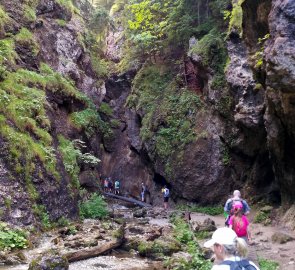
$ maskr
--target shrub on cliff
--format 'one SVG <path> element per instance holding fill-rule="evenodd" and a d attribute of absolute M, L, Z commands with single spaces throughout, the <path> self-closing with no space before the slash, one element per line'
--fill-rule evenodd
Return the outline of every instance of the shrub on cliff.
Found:
<path fill-rule="evenodd" d="M 80 216 L 83 218 L 98 218 L 100 219 L 106 217 L 108 213 L 107 206 L 107 205 L 102 196 L 101 196 L 96 193 L 94 193 L 90 198 L 90 199 L 84 202 L 80 203 L 79 207 L 80 211 Z"/>
<path fill-rule="evenodd" d="M 28 242 L 27 237 L 24 231 L 20 230 L 17 230 L 9 228 L 7 224 L 5 223 L 0 222 L 0 250 L 4 250 L 21 249 L 25 248 L 28 246 Z"/>

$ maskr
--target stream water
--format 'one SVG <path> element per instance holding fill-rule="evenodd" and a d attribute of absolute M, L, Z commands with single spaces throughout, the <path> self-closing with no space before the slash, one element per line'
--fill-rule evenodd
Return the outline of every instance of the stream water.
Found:
<path fill-rule="evenodd" d="M 264 258 L 277 261 L 280 265 L 280 270 L 295 270 L 295 245 L 293 240 L 284 244 L 274 243 L 270 241 L 274 232 L 281 232 L 288 233 L 295 238 L 295 234 L 284 230 L 285 229 L 275 226 L 268 226 L 266 227 L 260 224 L 251 224 L 251 229 L 253 237 L 252 245 L 250 247 L 250 259 L 256 262 L 258 257 Z M 111 269 L 121 270 L 125 269 L 132 270 L 151 270 L 155 269 L 160 270 L 164 269 L 163 262 L 150 260 L 139 256 L 135 253 L 119 250 L 114 250 L 107 255 L 95 257 L 90 259 L 83 260 L 76 262 L 70 264 L 69 270 L 88 270 Z M 29 250 L 24 253 L 28 260 L 28 261 L 49 249 L 53 246 L 52 239 L 54 238 L 54 234 L 44 234 L 39 241 L 38 247 L 34 249 Z M 215 221 L 217 227 L 223 226 L 224 222 L 223 216 L 218 216 L 212 217 L 204 214 L 194 213 L 191 216 L 193 222 L 197 222 L 202 223 L 205 219 L 209 217 Z M 132 215 L 129 209 L 124 207 L 115 207 L 112 213 L 121 215 L 128 221 Z M 169 225 L 169 220 L 166 218 L 154 218 L 150 218 L 149 223 L 160 226 L 165 226 Z M 0 266 L 0 270 L 27 270 L 29 265 L 25 265 L 9 266 Z M 204 241 L 200 241 L 200 245 L 202 245 Z M 251 221 L 254 217 L 250 217 Z"/>
<path fill-rule="evenodd" d="M 124 269 L 133 270 L 151 270 L 155 269 L 160 270 L 164 269 L 163 267 L 163 263 L 158 261 L 153 261 L 125 251 L 119 250 L 114 250 L 110 255 L 100 256 L 89 259 L 83 260 L 76 262 L 70 264 L 69 270 L 92 270 L 107 269 L 126 270 Z M 29 262 L 34 258 L 50 249 L 53 246 L 52 241 L 55 236 L 50 234 L 45 233 L 39 240 L 38 247 L 30 250 L 25 251 L 24 254 Z M 112 211 L 114 215 L 118 215 L 122 216 L 125 220 L 132 219 L 132 210 L 124 206 L 118 204 L 114 204 L 110 210 Z M 6 266 L 0 265 L 0 270 L 27 270 L 29 266 L 27 263 L 22 265 L 12 266 Z M 165 224 L 165 222 L 161 220 L 154 220 L 153 224 Z"/>

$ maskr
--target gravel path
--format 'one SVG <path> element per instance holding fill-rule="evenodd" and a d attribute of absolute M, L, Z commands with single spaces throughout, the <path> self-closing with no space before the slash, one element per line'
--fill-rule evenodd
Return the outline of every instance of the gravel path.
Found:
<path fill-rule="evenodd" d="M 256 224 L 252 223 L 255 212 L 253 211 L 249 218 L 250 222 L 250 228 L 252 236 L 252 240 L 249 247 L 249 258 L 258 265 L 258 259 L 259 257 L 278 262 L 280 265 L 280 270 L 295 270 L 295 241 L 291 241 L 284 244 L 274 243 L 271 240 L 271 236 L 276 232 L 280 232 L 287 233 L 295 239 L 295 234 L 281 227 L 273 226 L 264 226 L 261 224 Z M 195 213 L 191 213 L 192 221 L 202 222 L 208 217 L 215 221 L 217 227 L 224 227 L 224 218 L 222 215 L 218 216 L 210 216 L 205 214 Z M 205 240 L 200 243 L 203 244 Z"/>

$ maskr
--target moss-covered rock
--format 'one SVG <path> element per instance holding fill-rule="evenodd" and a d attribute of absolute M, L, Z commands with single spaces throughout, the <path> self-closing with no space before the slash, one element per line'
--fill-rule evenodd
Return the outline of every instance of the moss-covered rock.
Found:
<path fill-rule="evenodd" d="M 57 255 L 51 254 L 52 255 L 48 255 L 40 256 L 36 259 L 31 262 L 29 266 L 29 270 L 67 270 L 69 269 L 69 265 L 68 261 L 65 257 Z"/>

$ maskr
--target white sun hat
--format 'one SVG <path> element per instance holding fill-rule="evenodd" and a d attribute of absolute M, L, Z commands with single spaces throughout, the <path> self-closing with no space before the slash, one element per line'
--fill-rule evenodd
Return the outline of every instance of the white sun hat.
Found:
<path fill-rule="evenodd" d="M 231 229 L 227 227 L 217 229 L 213 234 L 212 237 L 213 238 L 208 241 L 204 243 L 204 247 L 209 248 L 213 246 L 214 244 L 227 245 L 232 245 L 234 244 L 237 237 L 236 233 Z"/>

